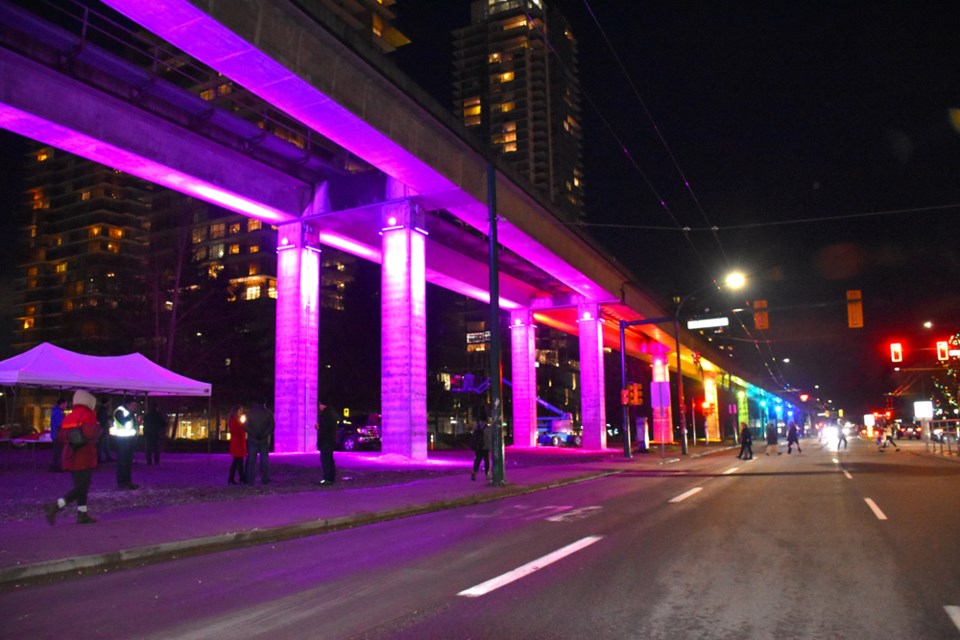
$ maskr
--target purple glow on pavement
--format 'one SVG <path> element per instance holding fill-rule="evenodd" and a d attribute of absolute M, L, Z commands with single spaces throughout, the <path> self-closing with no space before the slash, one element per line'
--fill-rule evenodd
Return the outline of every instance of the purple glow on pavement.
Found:
<path fill-rule="evenodd" d="M 4 104 L 0 104 L 0 126 L 19 134 L 149 181 L 198 198 L 216 205 L 274 224 L 294 220 L 293 216 L 250 200 L 156 162 L 147 159 L 123 149 L 50 122 Z"/>

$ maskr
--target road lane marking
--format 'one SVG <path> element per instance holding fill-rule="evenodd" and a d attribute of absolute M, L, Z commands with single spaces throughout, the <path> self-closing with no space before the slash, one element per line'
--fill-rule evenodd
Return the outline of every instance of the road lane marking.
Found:
<path fill-rule="evenodd" d="M 845 476 L 848 480 L 852 480 L 854 478 L 853 477 L 847 470 L 843 469 L 842 471 Z"/>
<path fill-rule="evenodd" d="M 668 503 L 678 503 L 699 492 L 702 490 L 702 487 L 696 487 L 686 492 L 675 497 L 668 501 Z"/>
<path fill-rule="evenodd" d="M 457 596 L 472 597 L 479 597 L 522 578 L 589 546 L 600 540 L 603 536 L 589 536 L 584 538 L 504 574 L 458 593 Z"/>
<path fill-rule="evenodd" d="M 887 520 L 887 516 L 883 512 L 872 499 L 868 498 L 864 498 L 865 502 L 870 508 L 873 512 L 876 517 L 880 520 Z"/>
<path fill-rule="evenodd" d="M 560 522 L 571 521 L 586 518 L 594 512 L 600 510 L 602 506 L 588 506 L 570 510 L 546 518 L 547 521 L 554 522 Z"/>
<path fill-rule="evenodd" d="M 733 467 L 723 472 L 723 475 L 728 475 L 736 472 L 739 468 L 740 467 Z"/>
<path fill-rule="evenodd" d="M 944 608 L 951 620 L 960 631 L 960 606 L 949 605 L 945 605 Z"/>
<path fill-rule="evenodd" d="M 833 463 L 838 464 L 839 464 L 839 460 L 837 458 L 833 458 L 832 461 Z"/>

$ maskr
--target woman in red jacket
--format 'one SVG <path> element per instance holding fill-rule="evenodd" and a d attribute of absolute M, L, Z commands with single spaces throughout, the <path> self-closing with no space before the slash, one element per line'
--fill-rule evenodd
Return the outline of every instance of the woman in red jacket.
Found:
<path fill-rule="evenodd" d="M 235 406 L 231 411 L 228 418 L 228 429 L 230 437 L 229 447 L 232 458 L 228 482 L 230 484 L 238 484 L 235 475 L 239 475 L 239 484 L 246 484 L 245 459 L 247 454 L 246 437 L 243 412 L 241 406 Z"/>
<path fill-rule="evenodd" d="M 57 513 L 73 501 L 77 502 L 77 524 L 88 524 L 96 522 L 87 512 L 87 498 L 93 471 L 97 465 L 97 442 L 102 432 L 95 413 L 96 401 L 95 397 L 87 391 L 78 390 L 74 393 L 72 410 L 63 420 L 59 437 L 63 445 L 62 468 L 72 474 L 73 488 L 61 498 L 45 507 L 47 519 L 50 525 L 55 524 Z M 71 443 L 70 431 L 81 430 L 83 437 L 83 444 Z"/>

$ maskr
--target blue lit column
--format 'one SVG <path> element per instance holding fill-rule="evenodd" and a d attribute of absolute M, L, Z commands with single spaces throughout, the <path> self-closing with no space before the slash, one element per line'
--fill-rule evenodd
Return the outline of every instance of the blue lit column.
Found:
<path fill-rule="evenodd" d="M 602 449 L 606 447 L 606 430 L 604 384 L 604 360 L 602 326 L 599 303 L 580 303 L 578 308 L 581 410 L 582 424 L 582 446 L 586 449 Z"/>
<path fill-rule="evenodd" d="M 303 452 L 315 450 L 317 411 L 320 259 L 318 245 L 307 224 L 291 223 L 279 227 L 277 254 L 277 290 L 274 412 L 276 421 L 275 450 L 279 452 Z"/>
<path fill-rule="evenodd" d="M 537 430 L 537 398 L 535 326 L 530 309 L 511 311 L 510 321 L 513 418 L 513 447 L 526 448 L 536 446 Z"/>
<path fill-rule="evenodd" d="M 425 270 L 425 238 L 419 209 L 407 200 L 382 206 L 382 335 L 381 396 L 383 453 L 397 454 L 416 460 L 425 460 L 427 456 Z"/>

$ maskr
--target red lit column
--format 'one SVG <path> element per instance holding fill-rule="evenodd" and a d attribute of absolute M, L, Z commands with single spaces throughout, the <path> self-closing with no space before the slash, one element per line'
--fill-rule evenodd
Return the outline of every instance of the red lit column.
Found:
<path fill-rule="evenodd" d="M 396 454 L 416 460 L 425 460 L 427 456 L 425 272 L 425 239 L 419 209 L 407 200 L 382 206 L 382 338 L 381 391 L 383 452 Z"/>
<path fill-rule="evenodd" d="M 511 311 L 510 320 L 513 417 L 513 447 L 525 448 L 536 446 L 537 430 L 537 388 L 535 359 L 536 355 L 535 336 L 535 325 L 530 310 Z"/>
<path fill-rule="evenodd" d="M 291 223 L 280 227 L 278 231 L 277 264 L 277 290 L 274 410 L 276 422 L 275 452 L 303 452 L 315 450 L 317 410 L 320 254 L 304 223 Z"/>
<path fill-rule="evenodd" d="M 582 446 L 586 449 L 601 449 L 606 447 L 606 430 L 604 384 L 604 361 L 602 327 L 599 303 L 580 303 L 578 307 L 578 316 L 580 363 L 580 380 L 582 431 Z"/>

